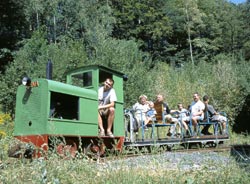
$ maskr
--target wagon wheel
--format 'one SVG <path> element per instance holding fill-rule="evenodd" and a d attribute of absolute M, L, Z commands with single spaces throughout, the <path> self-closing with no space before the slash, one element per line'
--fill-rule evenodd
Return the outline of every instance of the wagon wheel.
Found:
<path fill-rule="evenodd" d="M 193 145 L 193 144 L 186 142 L 188 143 L 184 143 L 181 145 L 185 148 L 183 149 L 191 149 Z"/>
<path fill-rule="evenodd" d="M 199 144 L 199 148 L 205 149 L 204 148 L 206 147 L 207 143 L 208 142 L 200 142 Z"/>
<path fill-rule="evenodd" d="M 174 146 L 173 144 L 169 144 L 171 145 L 167 145 L 166 149 L 167 147 L 167 151 L 172 151 L 172 150 Z"/>
<path fill-rule="evenodd" d="M 75 142 L 70 140 L 71 141 L 67 141 L 69 142 L 65 144 L 66 143 L 60 143 L 59 146 L 58 144 L 56 149 L 58 154 L 58 155 L 62 157 L 63 158 L 75 158 L 76 156 L 77 150 L 77 146 Z"/>
<path fill-rule="evenodd" d="M 218 142 L 217 142 L 213 141 L 215 142 L 210 143 L 210 147 L 216 148 L 217 146 L 218 148 Z"/>

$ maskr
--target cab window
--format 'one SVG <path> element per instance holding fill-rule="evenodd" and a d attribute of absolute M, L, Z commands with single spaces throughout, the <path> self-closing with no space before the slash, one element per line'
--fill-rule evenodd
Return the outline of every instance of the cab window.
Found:
<path fill-rule="evenodd" d="M 72 85 L 80 87 L 87 87 L 92 86 L 92 72 L 90 71 L 87 72 L 78 74 L 73 74 L 71 77 L 72 81 Z"/>

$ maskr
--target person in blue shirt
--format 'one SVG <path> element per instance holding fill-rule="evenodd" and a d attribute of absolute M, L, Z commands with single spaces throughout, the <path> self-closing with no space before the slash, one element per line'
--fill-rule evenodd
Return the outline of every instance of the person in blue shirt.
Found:
<path fill-rule="evenodd" d="M 154 107 L 154 103 L 151 101 L 148 102 L 149 108 L 149 109 L 146 113 L 145 127 L 150 121 L 153 121 L 157 118 L 155 116 L 157 113 Z"/>

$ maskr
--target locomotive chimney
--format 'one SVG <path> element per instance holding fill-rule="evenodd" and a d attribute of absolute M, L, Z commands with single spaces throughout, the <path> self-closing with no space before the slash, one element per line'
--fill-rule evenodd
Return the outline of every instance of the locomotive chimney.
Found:
<path fill-rule="evenodd" d="M 52 80 L 52 74 L 53 66 L 51 60 L 49 59 L 46 66 L 46 78 L 50 80 Z"/>

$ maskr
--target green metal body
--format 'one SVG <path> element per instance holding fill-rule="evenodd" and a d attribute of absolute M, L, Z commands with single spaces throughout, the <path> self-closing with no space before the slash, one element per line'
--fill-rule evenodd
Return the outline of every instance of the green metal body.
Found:
<path fill-rule="evenodd" d="M 97 135 L 97 119 L 96 110 L 98 106 L 97 98 L 97 94 L 95 91 L 73 86 L 58 82 L 48 80 L 44 79 L 38 79 L 39 86 L 28 89 L 24 86 L 19 86 L 17 93 L 17 97 L 15 125 L 14 135 L 41 135 L 45 134 L 62 135 Z M 50 106 L 50 98 L 51 92 L 59 92 L 65 94 L 76 96 L 79 100 L 79 120 L 68 119 L 49 118 Z"/>

